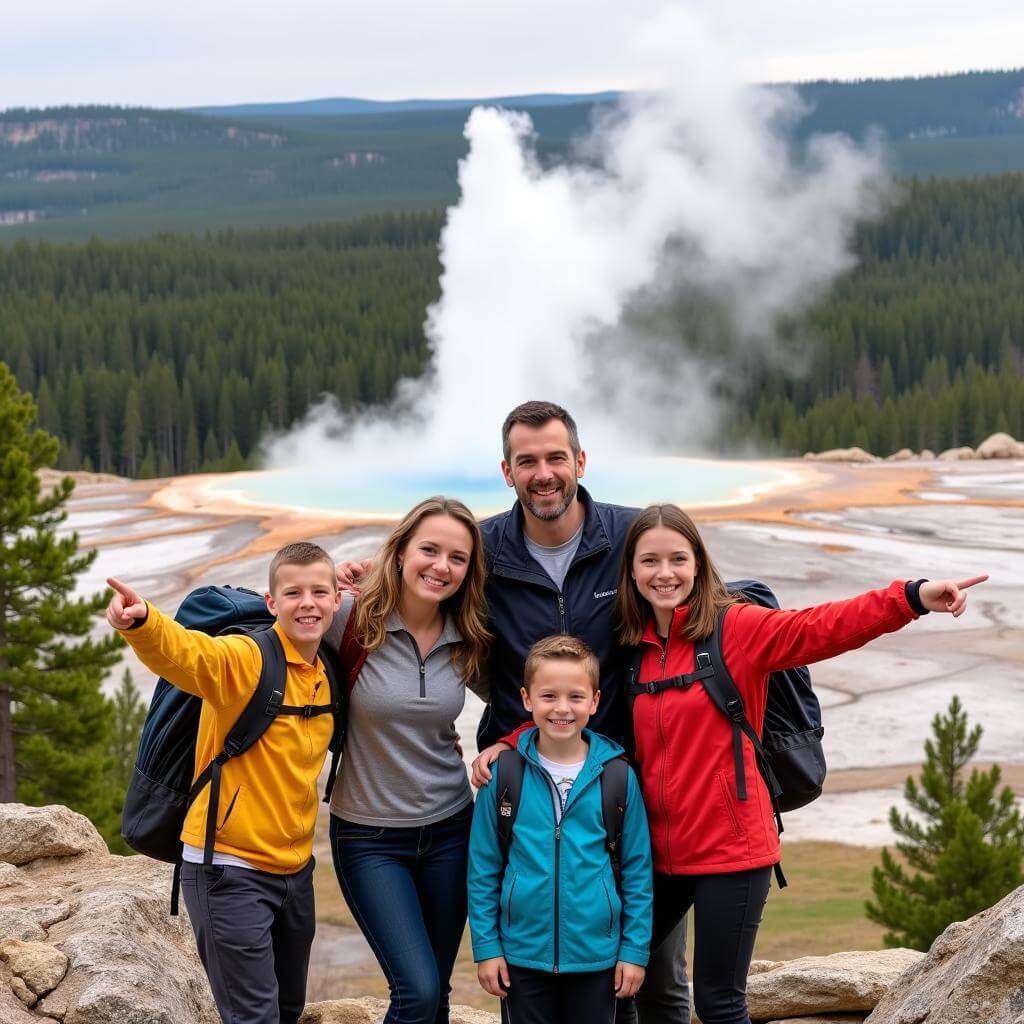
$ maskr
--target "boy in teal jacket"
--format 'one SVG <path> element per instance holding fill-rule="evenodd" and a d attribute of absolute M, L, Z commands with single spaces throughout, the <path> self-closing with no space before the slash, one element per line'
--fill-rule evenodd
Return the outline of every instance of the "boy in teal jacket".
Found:
<path fill-rule="evenodd" d="M 469 919 L 481 986 L 504 1000 L 503 1019 L 511 1024 L 549 1024 L 614 1021 L 616 999 L 633 995 L 643 981 L 651 934 L 652 870 L 647 820 L 635 774 L 629 769 L 621 851 L 621 883 L 616 886 L 602 816 L 600 776 L 606 763 L 623 754 L 620 746 L 584 728 L 598 705 L 598 661 L 585 643 L 571 636 L 554 636 L 535 644 L 527 659 L 522 697 L 536 725 L 521 734 L 517 747 L 526 763 L 507 865 L 503 865 L 497 825 L 501 770 L 478 795 L 471 833 L 469 875 Z"/>

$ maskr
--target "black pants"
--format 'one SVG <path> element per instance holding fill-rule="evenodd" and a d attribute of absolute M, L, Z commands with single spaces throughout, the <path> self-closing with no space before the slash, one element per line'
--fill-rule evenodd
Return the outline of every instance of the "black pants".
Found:
<path fill-rule="evenodd" d="M 695 1009 L 703 1024 L 750 1024 L 746 1001 L 746 981 L 757 932 L 769 888 L 772 868 L 765 867 L 742 872 L 689 876 L 655 874 L 652 949 L 675 927 L 682 915 L 693 908 L 694 956 L 692 971 Z"/>
<path fill-rule="evenodd" d="M 224 1024 L 296 1024 L 304 1008 L 309 955 L 315 931 L 315 915 L 312 879 L 314 863 L 312 859 L 306 867 L 293 875 L 279 875 L 232 866 L 183 864 L 181 878 L 183 896 L 196 937 L 199 953 Z"/>
<path fill-rule="evenodd" d="M 518 967 L 510 964 L 508 968 L 510 985 L 507 996 L 501 1001 L 501 1024 L 607 1024 L 612 1024 L 615 1012 L 614 967 L 599 972 L 569 973 L 556 974 Z"/>
<path fill-rule="evenodd" d="M 685 915 L 668 935 L 652 950 L 644 981 L 635 998 L 617 1000 L 616 1024 L 690 1024 L 690 996 L 686 968 L 686 933 L 687 919 Z"/>

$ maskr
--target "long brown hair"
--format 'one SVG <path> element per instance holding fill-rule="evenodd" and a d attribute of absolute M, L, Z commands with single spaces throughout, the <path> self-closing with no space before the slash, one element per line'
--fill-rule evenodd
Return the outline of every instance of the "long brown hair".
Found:
<path fill-rule="evenodd" d="M 441 610 L 454 624 L 463 638 L 453 651 L 453 662 L 457 663 L 467 683 L 479 680 L 491 638 L 486 626 L 487 616 L 484 592 L 485 570 L 481 535 L 477 522 L 468 508 L 460 501 L 442 496 L 433 496 L 421 502 L 408 512 L 385 541 L 362 587 L 355 608 L 355 631 L 367 653 L 375 651 L 385 643 L 387 618 L 399 607 L 403 579 L 396 568 L 400 554 L 425 518 L 435 515 L 446 515 L 458 521 L 468 529 L 472 539 L 469 563 L 462 585 L 452 596 L 441 602 Z"/>
<path fill-rule="evenodd" d="M 641 595 L 633 578 L 632 567 L 639 540 L 644 533 L 655 528 L 664 527 L 682 535 L 692 546 L 696 563 L 696 570 L 693 589 L 685 601 L 689 608 L 683 635 L 684 639 L 697 640 L 713 634 L 718 610 L 738 601 L 730 594 L 712 561 L 694 521 L 684 512 L 673 504 L 656 504 L 642 510 L 631 525 L 627 533 L 620 573 L 616 607 L 620 640 L 624 646 L 634 646 L 640 643 L 647 622 L 651 615 L 651 605 Z"/>

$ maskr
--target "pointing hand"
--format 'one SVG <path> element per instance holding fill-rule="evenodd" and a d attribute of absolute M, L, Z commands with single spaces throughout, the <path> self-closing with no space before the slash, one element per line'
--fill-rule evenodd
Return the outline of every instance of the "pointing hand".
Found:
<path fill-rule="evenodd" d="M 108 578 L 107 583 L 115 591 L 106 610 L 106 617 L 109 624 L 115 629 L 122 630 L 130 628 L 140 619 L 145 619 L 148 614 L 148 609 L 144 600 L 130 587 L 114 578 Z"/>
<path fill-rule="evenodd" d="M 989 579 L 988 573 L 960 581 L 947 580 L 929 581 L 922 583 L 918 596 L 923 606 L 933 612 L 947 612 L 958 618 L 966 608 L 967 597 L 966 590 Z"/>

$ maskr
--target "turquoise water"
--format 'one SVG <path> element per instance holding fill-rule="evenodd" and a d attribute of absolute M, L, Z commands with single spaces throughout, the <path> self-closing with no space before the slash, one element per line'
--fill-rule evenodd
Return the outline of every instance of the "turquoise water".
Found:
<path fill-rule="evenodd" d="M 496 467 L 492 475 L 480 476 L 456 472 L 419 474 L 407 471 L 393 475 L 379 471 L 359 477 L 340 468 L 334 473 L 318 473 L 284 470 L 247 474 L 223 485 L 223 490 L 260 504 L 378 516 L 399 515 L 429 495 L 443 494 L 461 499 L 479 516 L 509 508 L 515 499 Z M 582 482 L 599 501 L 640 506 L 663 500 L 693 506 L 737 500 L 751 489 L 781 484 L 786 476 L 779 467 L 766 464 L 659 457 L 638 457 L 588 468 Z"/>

